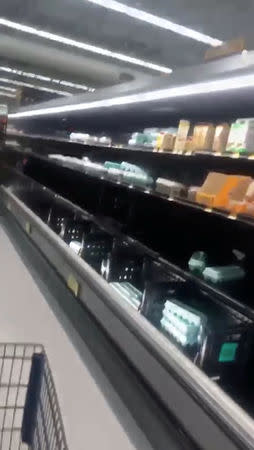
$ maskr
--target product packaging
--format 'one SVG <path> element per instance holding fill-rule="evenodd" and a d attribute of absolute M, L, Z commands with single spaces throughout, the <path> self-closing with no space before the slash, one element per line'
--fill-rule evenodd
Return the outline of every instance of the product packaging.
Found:
<path fill-rule="evenodd" d="M 250 118 L 248 119 L 239 119 L 234 123 L 231 126 L 226 150 L 229 152 L 242 153 L 254 153 L 254 118 Z"/>
<path fill-rule="evenodd" d="M 221 153 L 225 152 L 228 140 L 230 129 L 230 127 L 228 123 L 224 123 L 216 126 L 213 145 L 213 151 L 217 153 Z"/>
<path fill-rule="evenodd" d="M 193 140 L 193 150 L 203 151 L 204 150 L 209 150 L 212 148 L 214 137 L 215 132 L 215 128 L 213 124 L 205 123 L 200 123 L 202 124 L 198 124 L 194 127 Z"/>
<path fill-rule="evenodd" d="M 174 197 L 178 197 L 185 196 L 186 194 L 187 189 L 183 184 L 179 183 L 166 179 L 162 178 L 158 178 L 156 182 L 156 192 L 157 192 L 163 195 L 166 195 L 173 198 Z"/>
<path fill-rule="evenodd" d="M 221 173 L 214 172 L 210 172 L 207 177 L 204 183 L 199 190 L 196 195 L 196 201 L 199 203 L 211 208 L 227 208 L 229 201 L 229 194 L 233 188 L 237 186 L 241 178 L 241 177 L 234 175 L 228 175 Z"/>
<path fill-rule="evenodd" d="M 186 148 L 186 142 L 188 137 L 191 133 L 191 129 L 190 122 L 186 120 L 180 120 L 176 138 L 175 143 L 174 150 L 177 151 L 184 151 Z"/>

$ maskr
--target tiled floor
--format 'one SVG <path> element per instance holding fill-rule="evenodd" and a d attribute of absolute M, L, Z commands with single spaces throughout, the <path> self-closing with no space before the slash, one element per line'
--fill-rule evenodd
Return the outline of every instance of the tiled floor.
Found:
<path fill-rule="evenodd" d="M 3 227 L 0 228 L 0 342 L 31 342 L 42 343 L 45 347 L 53 373 L 63 417 L 66 435 L 70 450 L 95 450 L 100 449 L 107 450 L 130 450 L 135 448 L 144 449 L 150 448 L 138 429 L 133 430 L 134 434 L 139 434 L 139 438 L 134 440 L 129 438 L 122 425 L 116 417 L 88 369 L 80 358 L 54 314 L 50 308 L 12 244 Z M 137 428 L 134 422 L 131 426 Z M 87 360 L 92 358 L 91 354 Z"/>

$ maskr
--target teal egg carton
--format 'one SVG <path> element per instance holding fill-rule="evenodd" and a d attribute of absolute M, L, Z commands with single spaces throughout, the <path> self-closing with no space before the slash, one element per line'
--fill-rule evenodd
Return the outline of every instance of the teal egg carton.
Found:
<path fill-rule="evenodd" d="M 107 169 L 117 169 L 121 170 L 121 164 L 116 162 L 111 161 L 107 161 L 104 163 L 104 167 Z"/>

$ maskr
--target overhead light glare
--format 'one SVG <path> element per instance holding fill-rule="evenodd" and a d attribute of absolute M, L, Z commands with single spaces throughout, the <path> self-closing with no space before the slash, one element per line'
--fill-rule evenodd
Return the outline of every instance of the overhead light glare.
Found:
<path fill-rule="evenodd" d="M 235 77 L 205 82 L 189 84 L 172 88 L 146 92 L 146 93 L 135 94 L 90 102 L 48 108 L 44 108 L 10 114 L 9 117 L 14 119 L 19 118 L 42 116 L 47 115 L 71 112 L 89 110 L 97 108 L 104 108 L 123 105 L 147 102 L 164 99 L 174 98 L 202 94 L 206 94 L 237 89 L 241 88 L 254 87 L 254 75 L 245 75 L 247 76 Z"/>
<path fill-rule="evenodd" d="M 5 66 L 0 66 L 0 71 L 3 71 L 9 73 L 16 74 L 16 75 L 28 78 L 35 79 L 40 81 L 52 83 L 77 89 L 92 92 L 96 91 L 95 90 L 94 88 L 89 88 L 88 86 L 74 83 L 67 81 L 58 79 L 54 79 L 39 74 L 35 74 L 30 72 L 26 72 L 21 70 L 15 69 Z"/>
<path fill-rule="evenodd" d="M 1 92 L 0 90 L 0 96 L 3 97 L 1 96 L 12 98 L 16 98 L 16 95 L 14 94 L 9 93 L 5 92 Z"/>
<path fill-rule="evenodd" d="M 16 89 L 14 88 L 4 86 L 0 86 L 0 90 L 3 91 L 3 90 L 6 91 L 16 93 Z"/>
<path fill-rule="evenodd" d="M 86 43 L 81 42 L 68 38 L 45 31 L 21 24 L 2 18 L 0 18 L 0 25 L 9 28 L 46 39 L 66 45 L 81 49 L 86 51 L 115 59 L 128 63 L 147 68 L 156 71 L 169 74 L 172 72 L 172 69 L 149 62 L 117 52 L 113 52 L 109 50 L 102 48 Z"/>
<path fill-rule="evenodd" d="M 195 40 L 215 47 L 219 46 L 223 43 L 221 40 L 213 38 L 208 35 L 201 33 L 184 26 L 178 24 L 167 19 L 165 19 L 136 8 L 128 6 L 115 0 L 85 0 L 91 3 L 101 6 L 107 9 L 116 11 L 123 14 L 136 19 L 173 32 Z"/>
<path fill-rule="evenodd" d="M 42 86 L 34 85 L 33 84 L 19 81 L 0 77 L 0 82 L 8 83 L 14 85 L 23 87 L 27 87 L 32 89 L 39 90 L 52 93 L 55 93 L 59 95 L 66 96 L 71 96 L 72 94 L 68 92 L 64 91 L 56 90 L 48 88 Z"/>

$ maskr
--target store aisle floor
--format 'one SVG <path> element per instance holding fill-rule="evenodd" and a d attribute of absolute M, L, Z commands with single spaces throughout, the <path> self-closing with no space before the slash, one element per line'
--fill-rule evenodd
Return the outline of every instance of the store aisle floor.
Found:
<path fill-rule="evenodd" d="M 14 247 L 3 227 L 0 227 L 0 285 L 1 289 L 0 298 L 0 342 L 31 342 L 42 343 L 45 347 L 53 374 L 63 418 L 67 439 L 70 450 L 95 450 L 103 448 L 103 450 L 130 450 L 136 448 L 127 435 L 122 425 L 116 417 L 88 369 L 80 358 L 62 327 L 55 316 Z M 141 438 L 139 448 L 149 448 Z"/>

